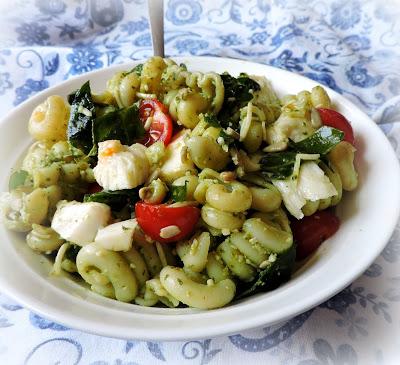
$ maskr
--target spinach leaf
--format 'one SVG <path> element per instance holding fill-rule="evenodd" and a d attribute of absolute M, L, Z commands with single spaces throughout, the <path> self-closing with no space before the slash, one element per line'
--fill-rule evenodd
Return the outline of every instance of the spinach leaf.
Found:
<path fill-rule="evenodd" d="M 296 246 L 293 244 L 287 251 L 279 255 L 278 256 L 275 262 L 271 263 L 268 267 L 259 272 L 257 278 L 249 284 L 238 288 L 238 292 L 235 299 L 243 298 L 259 292 L 263 292 L 275 289 L 283 283 L 289 280 L 290 278 L 295 261 L 296 255 Z"/>
<path fill-rule="evenodd" d="M 222 124 L 215 115 L 211 114 L 205 114 L 204 116 L 204 120 L 209 126 L 217 128 L 221 128 L 219 136 L 223 139 L 225 144 L 229 146 L 231 144 L 235 142 L 235 138 L 234 138 L 226 132 L 226 129 L 222 128 Z"/>
<path fill-rule="evenodd" d="M 299 142 L 291 144 L 291 147 L 298 151 L 303 153 L 316 154 L 326 154 L 340 142 L 344 137 L 344 133 L 337 129 L 328 126 L 324 126 L 319 128 L 316 132 L 307 138 Z"/>
<path fill-rule="evenodd" d="M 139 117 L 138 106 L 135 104 L 129 107 L 121 109 L 117 109 L 112 106 L 107 106 L 103 108 L 97 107 L 98 115 L 96 113 L 96 107 L 92 99 L 90 85 L 88 80 L 74 95 L 70 95 L 69 100 L 71 104 L 71 113 L 68 125 L 68 140 L 72 146 L 79 149 L 89 156 L 95 156 L 97 153 L 97 143 L 103 141 L 113 139 L 120 140 L 122 144 L 130 145 L 144 136 L 144 129 Z"/>
<path fill-rule="evenodd" d="M 86 154 L 88 154 L 92 148 L 93 144 L 92 127 L 95 116 L 95 107 L 92 98 L 89 80 L 74 94 L 69 96 L 69 101 L 71 105 L 70 120 L 69 118 L 67 134 L 69 143 L 73 146 L 81 150 Z"/>
<path fill-rule="evenodd" d="M 187 182 L 185 182 L 185 185 L 178 186 L 172 185 L 170 188 L 171 195 L 171 199 L 175 202 L 181 202 L 186 201 L 187 197 Z"/>
<path fill-rule="evenodd" d="M 84 197 L 84 202 L 97 202 L 105 204 L 109 206 L 114 211 L 118 211 L 122 209 L 127 205 L 131 205 L 135 203 L 135 202 L 139 200 L 138 193 L 138 189 L 123 189 L 125 190 L 107 191 L 103 191 L 91 194 L 86 194 Z"/>
<path fill-rule="evenodd" d="M 122 144 L 129 145 L 133 144 L 135 140 L 142 138 L 144 134 L 144 128 L 139 118 L 138 106 L 135 104 L 127 108 L 115 110 L 109 109 L 109 112 L 95 119 L 93 125 L 93 148 L 90 154 L 93 155 L 97 153 L 97 143 L 103 141 L 113 139 L 120 140 Z"/>
<path fill-rule="evenodd" d="M 253 92 L 260 90 L 260 85 L 255 81 L 250 78 L 246 74 L 242 73 L 236 78 L 226 73 L 220 75 L 224 85 L 225 92 L 223 105 L 218 115 L 218 119 L 220 120 L 223 127 L 231 126 L 233 129 L 237 130 L 239 126 L 237 121 L 234 121 L 234 115 L 253 98 Z"/>
<path fill-rule="evenodd" d="M 288 177 L 292 174 L 295 163 L 297 152 L 287 151 L 279 152 L 269 153 L 263 156 L 260 160 L 260 170 L 263 175 L 270 178 L 275 179 L 284 179 Z"/>
<path fill-rule="evenodd" d="M 23 170 L 17 170 L 19 171 L 15 171 L 10 177 L 9 182 L 9 191 L 13 190 L 21 186 L 25 185 L 27 179 L 29 175 L 27 171 Z"/>

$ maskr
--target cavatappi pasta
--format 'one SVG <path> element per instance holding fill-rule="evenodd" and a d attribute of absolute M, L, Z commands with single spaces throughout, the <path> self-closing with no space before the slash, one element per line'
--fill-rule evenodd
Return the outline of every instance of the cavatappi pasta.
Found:
<path fill-rule="evenodd" d="M 66 99 L 56 95 L 49 97 L 34 109 L 28 123 L 28 130 L 35 141 L 28 150 L 20 167 L 10 177 L 10 191 L 1 194 L 0 205 L 3 222 L 8 229 L 26 234 L 27 246 L 55 260 L 51 275 L 59 275 L 63 271 L 86 283 L 91 290 L 103 296 L 143 306 L 189 307 L 211 309 L 225 306 L 234 299 L 275 288 L 290 277 L 296 254 L 296 247 L 304 244 L 303 237 L 297 235 L 293 222 L 304 225 L 304 229 L 324 228 L 321 213 L 333 215 L 331 208 L 339 204 L 345 191 L 354 190 L 359 182 L 353 160 L 356 152 L 350 123 L 336 120 L 330 99 L 324 88 L 317 86 L 311 90 L 278 97 L 266 77 L 241 74 L 236 77 L 226 74 L 194 72 L 168 58 L 153 57 L 129 70 L 117 73 L 108 81 L 106 89 L 100 94 L 91 93 L 89 81 Z"/>

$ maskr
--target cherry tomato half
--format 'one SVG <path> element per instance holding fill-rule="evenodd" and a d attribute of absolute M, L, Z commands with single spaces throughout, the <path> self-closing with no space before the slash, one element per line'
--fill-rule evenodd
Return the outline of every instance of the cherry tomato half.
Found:
<path fill-rule="evenodd" d="M 333 213 L 327 210 L 317 212 L 311 216 L 307 216 L 300 220 L 294 220 L 291 222 L 291 226 L 295 242 L 297 243 L 297 259 L 304 259 L 316 250 L 321 244 L 324 241 L 330 237 L 339 229 L 340 221 Z"/>
<path fill-rule="evenodd" d="M 159 101 L 155 99 L 145 99 L 141 101 L 139 108 L 139 114 L 141 122 L 145 125 L 149 117 L 151 117 L 152 121 L 150 126 L 146 134 L 142 143 L 146 146 L 149 146 L 154 143 L 158 141 L 162 141 L 166 145 L 170 142 L 173 130 L 173 125 L 172 120 L 168 113 L 168 108 L 163 104 Z"/>
<path fill-rule="evenodd" d="M 336 111 L 331 109 L 321 108 L 317 108 L 318 111 L 321 118 L 322 124 L 328 126 L 338 129 L 344 132 L 344 140 L 354 145 L 354 140 L 355 142 L 353 130 L 348 120 L 340 113 Z"/>
<path fill-rule="evenodd" d="M 200 216 L 200 209 L 192 206 L 171 207 L 165 204 L 153 205 L 147 204 L 143 202 L 138 202 L 135 206 L 136 219 L 143 231 L 154 240 L 164 243 L 174 242 L 188 237 L 193 231 Z M 161 229 L 171 226 L 175 226 L 180 230 L 177 234 L 171 237 L 164 238 L 160 237 Z"/>

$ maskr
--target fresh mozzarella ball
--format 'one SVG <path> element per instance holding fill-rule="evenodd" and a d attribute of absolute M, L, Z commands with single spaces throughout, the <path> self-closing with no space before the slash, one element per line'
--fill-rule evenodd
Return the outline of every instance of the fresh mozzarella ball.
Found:
<path fill-rule="evenodd" d="M 126 251 L 130 250 L 132 246 L 133 236 L 134 231 L 137 225 L 136 219 L 131 219 L 112 224 L 100 229 L 97 233 L 95 240 L 96 244 L 108 250 L 115 251 Z"/>
<path fill-rule="evenodd" d="M 177 135 L 177 136 L 166 148 L 164 158 L 162 165 L 160 169 L 160 175 L 162 179 L 168 183 L 172 183 L 172 182 L 180 177 L 185 176 L 187 172 L 194 172 L 196 171 L 192 160 L 187 152 L 187 148 L 185 143 L 185 139 L 188 135 L 188 130 L 184 130 Z"/>
<path fill-rule="evenodd" d="M 106 226 L 111 216 L 110 208 L 105 204 L 94 202 L 85 202 L 83 203 L 75 201 L 68 202 L 64 200 L 57 204 L 57 209 L 54 215 L 51 226 L 60 236 L 66 240 L 82 246 L 89 243 L 93 242 L 99 229 Z"/>
<path fill-rule="evenodd" d="M 150 166 L 146 153 L 146 147 L 140 144 L 135 144 L 131 146 L 122 145 L 119 140 L 110 140 L 99 143 L 98 165 L 93 169 L 96 182 L 106 190 L 113 190 L 131 189 L 143 184 L 149 176 Z"/>

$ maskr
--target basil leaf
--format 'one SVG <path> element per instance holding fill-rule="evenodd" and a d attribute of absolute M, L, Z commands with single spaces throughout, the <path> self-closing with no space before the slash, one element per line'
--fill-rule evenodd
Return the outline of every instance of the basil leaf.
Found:
<path fill-rule="evenodd" d="M 339 142 L 343 140 L 344 136 L 344 132 L 334 128 L 326 126 L 322 126 L 324 127 L 319 128 L 316 132 L 307 138 L 301 141 L 296 143 L 292 143 L 291 146 L 298 151 L 303 153 L 316 154 L 326 154 L 336 146 Z"/>
<path fill-rule="evenodd" d="M 70 120 L 69 118 L 67 133 L 69 143 L 73 146 L 81 150 L 87 155 L 93 147 L 92 127 L 95 116 L 95 107 L 92 98 L 89 80 L 74 94 L 69 96 L 69 101 L 71 105 Z"/>
<path fill-rule="evenodd" d="M 247 103 L 253 99 L 253 92 L 260 90 L 260 85 L 255 81 L 250 78 L 246 74 L 242 73 L 236 78 L 226 73 L 220 75 L 224 85 L 225 92 L 223 106 L 218 114 L 218 118 L 221 122 L 221 125 L 225 128 L 229 126 L 237 131 L 239 127 L 238 121 L 235 120 L 234 115 L 238 112 L 240 108 L 244 107 Z"/>
<path fill-rule="evenodd" d="M 115 139 L 116 140 L 120 140 L 123 145 L 131 145 L 137 140 L 143 137 L 144 133 L 144 128 L 139 118 L 138 106 L 135 104 L 127 108 L 115 110 L 109 109 L 109 112 L 95 119 L 93 125 L 93 139 L 94 145 L 89 155 L 93 155 L 97 153 L 97 143 L 107 140 Z"/>
<path fill-rule="evenodd" d="M 103 191 L 91 194 L 86 194 L 84 197 L 84 202 L 97 202 L 105 204 L 109 206 L 114 211 L 119 211 L 128 204 L 133 204 L 139 200 L 138 193 L 138 189 L 123 189 L 125 190 L 107 191 Z"/>
<path fill-rule="evenodd" d="M 293 244 L 287 251 L 277 256 L 276 260 L 264 269 L 259 272 L 255 280 L 249 284 L 238 288 L 238 293 L 235 298 L 237 299 L 242 298 L 261 292 L 272 290 L 278 287 L 283 283 L 289 280 L 294 266 L 296 255 L 296 246 Z"/>
<path fill-rule="evenodd" d="M 21 186 L 25 185 L 25 183 L 29 175 L 27 171 L 23 170 L 18 170 L 20 171 L 16 171 L 10 176 L 9 183 L 9 189 L 10 191 L 15 189 Z"/>
<path fill-rule="evenodd" d="M 263 175 L 272 179 L 284 179 L 288 177 L 292 174 L 296 158 L 297 152 L 287 151 L 279 152 L 269 153 L 263 156 L 260 160 L 260 170 Z"/>
<path fill-rule="evenodd" d="M 182 185 L 178 186 L 172 185 L 170 189 L 171 193 L 171 199 L 175 202 L 182 202 L 187 200 L 187 182 L 185 182 L 185 185 Z"/>

